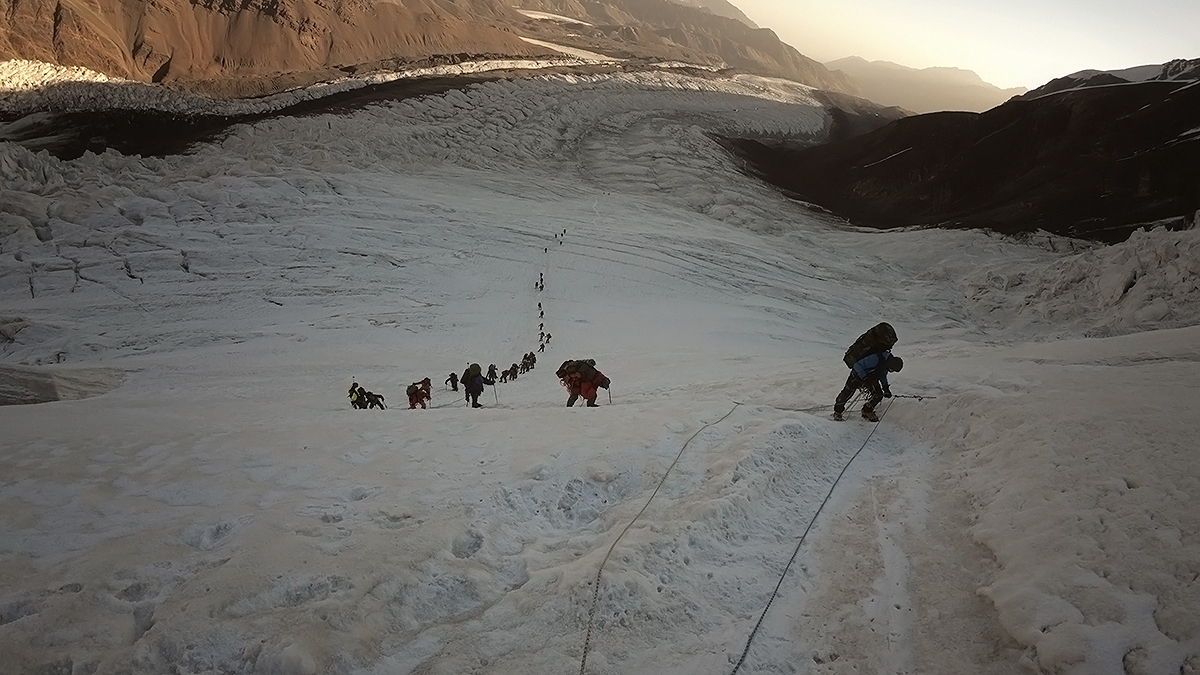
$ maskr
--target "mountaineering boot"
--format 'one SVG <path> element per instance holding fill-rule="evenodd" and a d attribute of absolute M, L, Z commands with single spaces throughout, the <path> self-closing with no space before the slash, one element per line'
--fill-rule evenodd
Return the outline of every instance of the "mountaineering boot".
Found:
<path fill-rule="evenodd" d="M 844 417 L 841 411 L 834 411 L 832 418 L 835 421 L 844 421 Z"/>
<path fill-rule="evenodd" d="M 872 410 L 864 408 L 862 411 L 862 417 L 866 420 L 872 422 L 878 422 L 879 419 L 875 412 Z"/>

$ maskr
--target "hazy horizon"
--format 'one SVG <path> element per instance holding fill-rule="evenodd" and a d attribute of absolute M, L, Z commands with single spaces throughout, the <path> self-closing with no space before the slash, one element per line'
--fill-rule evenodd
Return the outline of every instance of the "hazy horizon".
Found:
<path fill-rule="evenodd" d="M 809 57 L 824 63 L 855 55 L 870 61 L 883 60 L 914 68 L 945 66 L 973 70 L 985 81 L 1000 88 L 1024 87 L 1033 89 L 1055 78 L 1088 69 L 1113 70 L 1200 56 L 1194 28 L 1200 24 L 1200 3 L 1182 0 L 1148 0 L 1137 5 L 1107 1 L 1087 4 L 1081 0 L 1056 0 L 1050 3 L 1016 0 L 1000 5 L 923 0 L 897 5 L 876 0 L 850 0 L 838 3 L 785 0 L 733 0 L 734 4 L 760 26 L 774 30 L 782 40 Z"/>

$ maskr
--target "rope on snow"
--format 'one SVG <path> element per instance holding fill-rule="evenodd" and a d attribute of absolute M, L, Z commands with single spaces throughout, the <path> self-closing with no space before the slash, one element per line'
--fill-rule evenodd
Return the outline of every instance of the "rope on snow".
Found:
<path fill-rule="evenodd" d="M 601 574 L 604 567 L 618 543 L 632 526 L 643 514 L 660 489 L 690 443 L 704 430 L 719 423 L 731 415 L 741 403 L 735 401 L 733 408 L 718 420 L 704 425 L 699 429 L 684 443 L 676 457 L 668 468 L 643 507 L 623 529 L 609 548 L 597 571 L 591 605 L 589 612 L 584 645 L 579 673 L 585 675 L 587 658 L 590 650 L 590 639 L 592 632 L 595 614 L 597 609 Z"/>
<path fill-rule="evenodd" d="M 749 635 L 743 652 L 732 670 L 730 675 L 736 675 L 746 659 L 754 638 L 761 626 L 771 605 L 776 597 L 782 584 L 799 553 L 801 547 L 823 509 L 830 499 L 834 490 L 852 463 L 864 449 L 892 405 L 891 401 L 880 416 L 879 421 L 874 424 L 870 433 L 861 446 L 847 462 L 831 485 L 825 497 L 817 509 L 800 538 L 772 593 L 757 622 Z"/>

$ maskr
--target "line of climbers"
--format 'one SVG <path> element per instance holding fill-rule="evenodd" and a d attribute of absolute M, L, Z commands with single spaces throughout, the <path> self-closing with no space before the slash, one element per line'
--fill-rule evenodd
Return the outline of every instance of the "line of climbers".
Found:
<path fill-rule="evenodd" d="M 459 384 L 463 384 L 465 401 L 473 408 L 484 407 L 478 403 L 478 396 L 483 393 L 484 387 L 516 380 L 518 376 L 534 369 L 537 359 L 535 352 L 530 352 L 522 356 L 520 363 L 514 363 L 506 370 L 498 372 L 495 363 L 489 366 L 486 377 L 478 363 L 471 363 L 460 377 L 456 372 L 451 372 L 444 382 L 457 393 Z M 583 398 L 587 407 L 596 407 L 598 388 L 608 389 L 611 383 L 609 379 L 596 369 L 594 359 L 564 361 L 556 373 L 560 380 L 560 384 L 568 389 L 569 396 L 566 406 L 571 407 L 579 398 Z M 357 409 L 385 408 L 383 396 L 365 390 L 356 382 L 352 382 L 349 394 L 352 406 Z M 432 397 L 431 379 L 427 377 L 406 387 L 410 409 L 420 408 L 427 409 Z M 542 302 L 538 300 L 537 305 L 539 324 L 538 353 L 544 352 L 553 335 L 545 331 L 545 313 Z M 540 272 L 534 286 L 538 292 L 545 291 L 545 272 Z M 567 232 L 564 228 L 561 233 L 555 233 L 553 238 L 561 246 Z M 550 248 L 546 247 L 543 251 L 548 254 Z"/>
<path fill-rule="evenodd" d="M 882 400 L 892 396 L 887 375 L 903 370 L 904 361 L 890 352 L 897 341 L 896 331 L 889 323 L 881 322 L 860 336 L 844 354 L 843 361 L 851 370 L 834 403 L 833 419 L 843 421 L 846 404 L 859 390 L 868 396 L 861 410 L 862 417 L 872 422 L 880 421 L 874 410 Z M 595 407 L 599 389 L 609 389 L 611 380 L 595 367 L 593 359 L 564 361 L 555 374 L 568 392 L 567 406 L 571 407 L 582 397 L 587 407 Z M 465 390 L 465 399 L 473 408 L 479 408 L 478 398 L 487 385 L 515 380 L 519 374 L 526 373 L 535 368 L 537 357 L 531 352 L 524 355 L 520 363 L 515 363 L 498 378 L 496 364 L 491 364 L 485 377 L 480 364 L 471 363 L 460 378 Z M 356 381 L 350 386 L 349 395 L 352 406 L 357 409 L 386 408 L 383 396 L 366 390 Z M 431 398 L 431 379 L 425 378 L 406 387 L 410 409 L 426 408 Z M 459 379 L 453 371 L 446 381 L 456 392 Z"/>
<path fill-rule="evenodd" d="M 352 406 L 357 409 L 365 409 L 372 408 L 386 409 L 384 398 L 382 395 L 366 390 L 354 380 L 349 390 L 349 396 Z"/>
<path fill-rule="evenodd" d="M 595 359 L 569 360 L 563 362 L 555 374 L 559 378 L 560 384 L 568 390 L 567 406 L 572 407 L 582 397 L 587 407 L 597 407 L 598 389 L 610 389 L 611 380 L 595 367 Z M 497 381 L 495 364 L 491 365 L 486 376 L 478 363 L 471 363 L 460 377 L 454 372 L 445 380 L 455 392 L 461 382 L 464 389 L 466 402 L 473 408 L 484 407 L 477 401 L 486 386 L 494 386 Z M 350 387 L 350 398 L 353 408 L 385 408 L 383 396 L 365 390 L 355 380 Z M 427 408 L 432 394 L 430 377 L 408 385 L 406 389 L 410 409 Z M 508 375 L 513 371 L 527 372 L 533 369 L 536 363 L 536 355 L 526 354 L 522 362 L 505 371 L 499 381 L 504 382 L 503 375 Z"/>

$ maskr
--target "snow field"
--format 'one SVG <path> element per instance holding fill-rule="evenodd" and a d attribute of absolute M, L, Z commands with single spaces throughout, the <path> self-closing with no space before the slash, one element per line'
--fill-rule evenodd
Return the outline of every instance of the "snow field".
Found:
<path fill-rule="evenodd" d="M 1152 232 L 1120 246 L 1079 252 L 965 232 L 864 233 L 815 217 L 740 174 L 708 134 L 818 133 L 825 115 L 792 90 L 756 98 L 770 83 L 610 76 L 497 83 L 352 113 L 259 122 L 186 156 L 151 160 L 108 153 L 67 163 L 0 144 L 4 180 L 0 216 L 0 350 L 7 364 L 50 364 L 62 378 L 96 367 L 124 371 L 122 385 L 88 399 L 1 408 L 0 659 L 30 673 L 52 665 L 70 672 L 487 673 L 578 671 L 597 570 L 610 545 L 645 506 L 604 567 L 588 660 L 589 673 L 720 672 L 732 668 L 809 520 L 873 425 L 830 422 L 825 411 L 846 376 L 840 354 L 857 333 L 884 317 L 896 324 L 907 365 L 892 388 L 937 399 L 898 399 L 837 488 L 781 588 L 740 673 L 1186 672 L 1197 667 L 1196 524 L 1186 501 L 1198 481 L 1186 408 L 1196 373 L 1195 293 L 1186 285 L 1197 234 Z M 437 384 L 472 361 L 503 367 L 536 347 L 539 321 L 555 336 L 533 372 L 483 394 L 479 411 Z M 597 409 L 568 409 L 552 372 L 564 358 L 593 358 L 614 384 Z M 388 398 L 388 411 L 350 411 L 345 392 L 352 378 Z M 426 375 L 436 383 L 432 410 L 407 411 L 402 388 Z M 1113 297 L 1105 280 L 1137 267 L 1135 283 Z M 696 434 L 654 499 L 646 502 L 691 435 Z M 1140 312 L 1162 300 L 1169 313 Z M 1064 297 L 1093 310 L 1070 312 Z"/>

